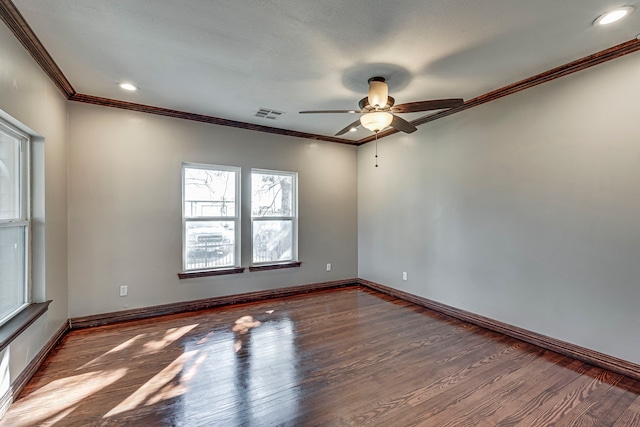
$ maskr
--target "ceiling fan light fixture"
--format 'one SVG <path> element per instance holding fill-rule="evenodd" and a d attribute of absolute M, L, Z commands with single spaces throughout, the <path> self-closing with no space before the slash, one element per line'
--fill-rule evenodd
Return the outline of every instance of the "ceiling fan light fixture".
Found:
<path fill-rule="evenodd" d="M 383 108 L 387 105 L 388 99 L 388 86 L 384 79 L 385 78 L 374 77 L 369 80 L 369 84 L 368 101 L 370 106 L 374 108 Z"/>
<path fill-rule="evenodd" d="M 363 115 L 360 119 L 362 126 L 371 131 L 377 133 L 381 131 L 390 125 L 393 119 L 393 115 L 387 112 L 371 112 Z"/>
<path fill-rule="evenodd" d="M 629 15 L 634 11 L 634 7 L 630 6 L 624 6 L 605 13 L 599 16 L 593 23 L 593 25 L 605 25 L 610 24 L 619 20 Z"/>

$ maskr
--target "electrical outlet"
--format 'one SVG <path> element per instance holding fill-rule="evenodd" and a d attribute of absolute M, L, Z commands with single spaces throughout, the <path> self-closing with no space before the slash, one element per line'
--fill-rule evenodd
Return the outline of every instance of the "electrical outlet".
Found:
<path fill-rule="evenodd" d="M 332 267 L 331 263 L 327 263 L 326 267 L 326 271 L 328 272 L 331 271 Z"/>
<path fill-rule="evenodd" d="M 124 285 L 122 286 L 120 286 L 120 290 L 119 294 L 121 297 L 126 296 L 127 296 L 128 292 L 128 286 Z"/>
<path fill-rule="evenodd" d="M 402 278 L 404 281 L 408 280 L 407 272 L 403 272 L 402 274 Z"/>

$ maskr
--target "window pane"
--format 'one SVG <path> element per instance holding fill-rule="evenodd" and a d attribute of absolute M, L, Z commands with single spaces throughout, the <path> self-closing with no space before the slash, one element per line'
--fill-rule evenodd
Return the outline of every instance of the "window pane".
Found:
<path fill-rule="evenodd" d="M 4 318 L 25 303 L 25 226 L 18 227 L 0 227 L 0 319 Z"/>
<path fill-rule="evenodd" d="M 9 219 L 20 218 L 20 188 L 19 184 L 20 172 L 19 164 L 20 156 L 20 141 L 4 133 L 0 132 L 0 219 Z"/>
<path fill-rule="evenodd" d="M 186 224 L 186 270 L 225 267 L 231 267 L 235 265 L 235 221 L 188 221 Z"/>
<path fill-rule="evenodd" d="M 291 220 L 254 220 L 253 225 L 253 262 L 256 263 L 282 261 L 293 260 L 293 224 Z"/>
<path fill-rule="evenodd" d="M 252 175 L 252 216 L 257 217 L 290 217 L 294 215 L 293 210 L 293 176 L 253 172 Z"/>
<path fill-rule="evenodd" d="M 185 167 L 184 172 L 184 185 L 185 217 L 235 217 L 236 174 L 234 171 L 216 170 L 211 170 Z"/>

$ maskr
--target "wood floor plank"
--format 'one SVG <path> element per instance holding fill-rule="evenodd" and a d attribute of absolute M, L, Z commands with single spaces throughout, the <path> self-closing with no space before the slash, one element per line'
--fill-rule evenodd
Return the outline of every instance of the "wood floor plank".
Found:
<path fill-rule="evenodd" d="M 640 397 L 639 395 L 620 416 L 613 425 L 613 427 L 633 427 L 640 426 Z"/>
<path fill-rule="evenodd" d="M 598 375 L 602 378 L 608 377 L 606 381 L 595 385 L 595 388 L 590 396 L 582 395 L 582 401 L 572 412 L 572 414 L 566 417 L 561 421 L 557 423 L 558 427 L 581 425 L 589 424 L 612 425 L 618 417 L 611 417 L 611 414 L 620 414 L 622 408 L 627 408 L 632 402 L 637 395 L 638 390 L 634 393 L 630 393 L 625 390 L 625 383 L 630 380 L 623 376 L 605 371 Z"/>
<path fill-rule="evenodd" d="M 538 408 L 540 410 L 523 420 L 518 426 L 558 425 L 568 419 L 576 421 L 572 416 L 578 411 L 577 418 L 586 413 L 589 408 L 582 413 L 580 412 L 581 404 L 586 401 L 589 406 L 597 401 L 597 395 L 596 391 L 605 383 L 614 379 L 614 384 L 618 381 L 620 377 L 610 372 L 589 365 L 584 374 L 564 386 L 557 395 L 557 398 Z"/>
<path fill-rule="evenodd" d="M 76 331 L 67 335 L 31 380 L 0 422 L 1 427 L 52 426 L 316 426 L 366 425 L 399 427 L 419 425 L 436 426 L 513 426 L 517 425 L 596 426 L 640 427 L 640 382 L 460 321 L 398 299 L 363 288 L 344 288 L 179 314 Z M 243 334 L 232 331 L 236 321 L 246 315 L 262 323 Z"/>
<path fill-rule="evenodd" d="M 523 375 L 523 370 L 519 369 L 502 377 L 497 381 L 484 389 L 483 394 L 475 394 L 473 398 L 465 399 L 463 408 L 452 407 L 454 412 L 443 412 L 433 421 L 442 420 L 440 424 L 444 426 L 469 425 L 490 427 L 498 425 L 495 419 L 500 417 L 501 412 L 512 411 L 514 407 L 520 407 L 521 403 L 518 399 L 522 396 L 531 396 L 531 389 L 540 382 L 553 377 L 557 370 L 557 365 L 541 358 L 529 361 L 526 371 L 530 372 Z"/>
<path fill-rule="evenodd" d="M 557 355 L 553 358 L 558 361 L 552 366 L 542 372 L 534 374 L 531 378 L 529 386 L 525 392 L 516 396 L 515 400 L 496 411 L 484 424 L 502 427 L 508 427 L 516 425 L 538 408 L 553 398 L 557 395 L 557 391 L 573 380 L 584 374 L 587 366 L 583 362 L 569 359 Z"/>
<path fill-rule="evenodd" d="M 370 421 L 394 404 L 386 402 L 381 412 L 379 405 L 370 408 L 371 402 L 376 402 L 384 396 L 392 396 L 396 393 L 402 393 L 409 389 L 422 387 L 425 378 L 430 379 L 445 374 L 454 375 L 455 366 L 447 366 L 442 364 L 442 360 L 447 360 L 451 353 L 450 346 L 446 345 L 436 347 L 438 351 L 430 353 L 426 358 L 424 354 L 417 355 L 411 359 L 397 358 L 389 358 L 374 370 L 363 372 L 364 375 L 352 376 L 349 371 L 338 375 L 335 384 L 326 385 L 324 389 L 329 392 L 331 399 L 325 402 L 325 406 L 316 406 L 313 412 L 304 415 L 313 418 L 316 413 L 321 414 L 326 408 L 332 408 L 344 406 L 344 402 L 352 402 L 346 414 L 365 414 L 363 419 L 355 418 L 349 421 L 358 425 Z M 481 354 L 489 357 L 492 351 L 496 351 L 494 347 L 481 348 L 478 345 L 476 355 Z M 372 411 L 374 414 L 373 418 L 367 414 Z M 366 405 L 366 407 L 357 407 L 356 404 Z M 484 344 L 491 343 L 487 339 Z M 406 369 L 409 365 L 413 369 Z M 380 375 L 380 368 L 384 374 Z M 406 404 L 404 399 L 401 404 Z"/>
<path fill-rule="evenodd" d="M 449 421 L 452 414 L 458 414 L 464 406 L 475 404 L 477 398 L 491 396 L 497 385 L 502 384 L 502 380 L 514 373 L 522 374 L 516 366 L 525 365 L 532 362 L 545 364 L 545 361 L 540 357 L 545 351 L 518 342 L 504 351 L 496 354 L 491 357 L 472 364 L 466 369 L 466 377 L 453 376 L 430 384 L 426 390 L 420 390 L 406 403 L 414 410 L 408 411 L 406 407 L 401 407 L 396 410 L 400 414 L 390 413 L 383 418 L 386 422 L 399 421 L 403 425 L 413 423 L 417 425 L 446 425 Z"/>

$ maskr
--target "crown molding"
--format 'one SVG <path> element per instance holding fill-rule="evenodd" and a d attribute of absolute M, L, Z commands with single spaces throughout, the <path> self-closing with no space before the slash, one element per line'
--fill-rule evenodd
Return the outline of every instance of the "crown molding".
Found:
<path fill-rule="evenodd" d="M 507 96 L 527 89 L 609 61 L 640 50 L 640 40 L 634 38 L 631 40 L 563 65 L 503 87 L 464 102 L 462 106 L 438 112 L 434 114 L 427 115 L 410 122 L 414 125 L 417 126 L 437 120 Z M 378 139 L 398 133 L 397 130 L 392 129 L 378 134 Z M 375 134 L 357 141 L 357 145 L 361 145 L 375 140 Z"/>
<path fill-rule="evenodd" d="M 359 146 L 375 140 L 375 134 L 356 141 L 347 139 L 265 126 L 211 116 L 99 97 L 77 93 L 11 0 L 0 0 L 0 17 L 35 60 L 68 100 L 73 101 L 188 120 L 280 135 Z M 640 50 L 640 40 L 633 39 L 628 41 L 574 61 L 468 100 L 462 106 L 423 116 L 411 122 L 416 127 L 469 109 L 562 77 L 609 61 Z M 398 130 L 391 129 L 378 134 L 378 139 L 398 133 Z"/>
<path fill-rule="evenodd" d="M 0 18 L 7 26 L 24 47 L 63 94 L 68 99 L 76 93 L 74 89 L 43 45 L 15 6 L 11 0 L 0 0 Z"/>
<path fill-rule="evenodd" d="M 68 99 L 77 102 L 122 109 L 175 118 L 243 129 L 287 136 L 352 145 L 358 145 L 355 141 L 329 136 L 320 135 L 284 129 L 231 120 L 205 115 L 134 103 L 89 95 L 77 93 Z"/>

